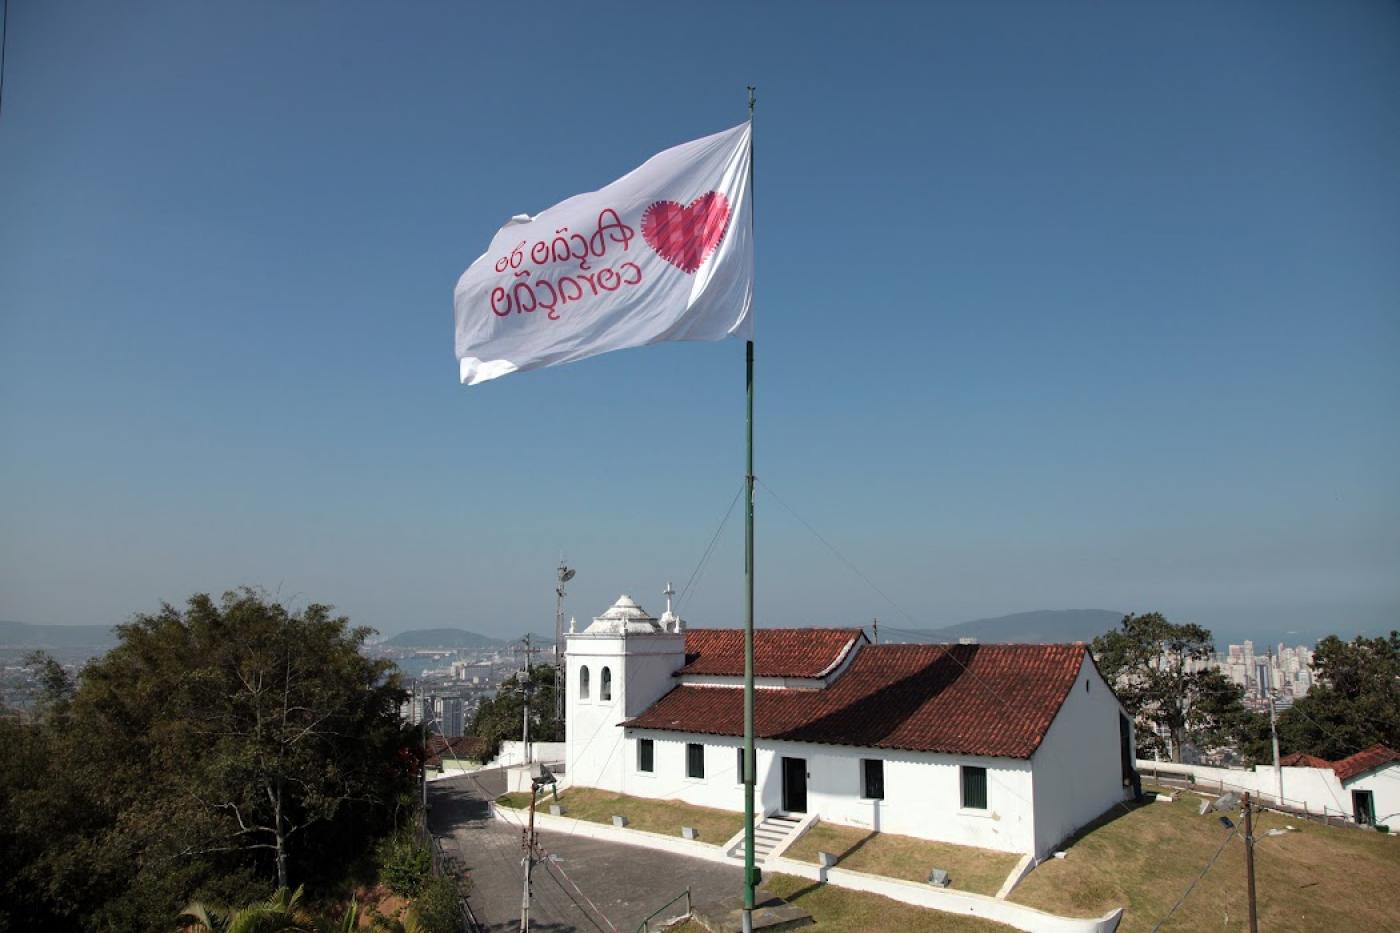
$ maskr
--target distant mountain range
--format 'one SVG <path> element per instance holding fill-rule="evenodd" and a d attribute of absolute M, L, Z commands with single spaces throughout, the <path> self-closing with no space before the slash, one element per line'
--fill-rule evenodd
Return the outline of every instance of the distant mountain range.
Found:
<path fill-rule="evenodd" d="M 1067 610 L 1038 610 L 970 621 L 944 627 L 920 630 L 920 636 L 904 636 L 888 628 L 881 632 L 882 642 L 929 640 L 955 642 L 962 638 L 974 638 L 983 643 L 1060 643 L 1090 640 L 1120 625 L 1123 612 L 1100 609 L 1071 609 Z M 113 627 L 98 625 L 35 625 L 12 621 L 0 621 L 0 648 L 86 649 L 95 656 L 117 644 Z M 378 644 L 403 649 L 487 650 L 504 648 L 520 641 L 520 637 L 506 640 L 461 628 L 446 627 L 408 630 L 387 638 Z M 1347 639 L 1356 634 L 1381 634 L 1394 626 L 1387 619 L 1385 624 L 1298 627 L 1276 635 L 1266 630 L 1257 634 L 1244 624 L 1213 630 L 1217 648 L 1252 637 L 1261 644 L 1281 636 L 1290 644 L 1311 644 L 1323 635 L 1335 632 Z M 552 635 L 533 634 L 535 642 L 547 650 L 554 640 Z"/>
<path fill-rule="evenodd" d="M 1089 642 L 1099 635 L 1118 627 L 1125 614 L 1121 612 L 1098 609 L 1073 609 L 1069 610 L 1038 610 L 976 620 L 941 628 L 928 630 L 928 635 L 942 641 L 955 642 L 962 638 L 975 638 L 981 643 L 1050 643 Z M 892 637 L 882 637 L 882 641 L 907 641 L 892 632 Z"/>
<path fill-rule="evenodd" d="M 114 629 L 110 626 L 92 625 L 35 625 L 12 621 L 0 621 L 0 646 L 10 647 L 55 648 L 88 648 L 105 649 L 115 646 L 117 641 Z"/>
<path fill-rule="evenodd" d="M 1097 609 L 1076 610 L 1041 610 L 975 620 L 942 628 L 927 630 L 926 636 L 941 641 L 955 642 L 967 636 L 983 643 L 1058 643 L 1088 641 L 1118 626 L 1124 615 L 1120 612 Z M 405 631 L 380 643 L 385 646 L 408 649 L 460 649 L 477 650 L 504 647 L 520 640 L 500 639 L 459 628 L 434 628 Z M 911 640 L 893 632 L 882 632 L 881 641 L 892 642 Z M 545 647 L 552 642 L 552 636 L 533 635 L 535 641 Z"/>
<path fill-rule="evenodd" d="M 504 644 L 502 640 L 463 629 L 455 628 L 432 628 L 405 631 L 389 638 L 380 644 L 400 648 L 430 648 L 475 649 L 498 647 Z"/>
<path fill-rule="evenodd" d="M 524 636 L 514 639 L 500 639 L 459 628 L 431 628 L 405 631 L 387 639 L 379 644 L 386 646 L 409 649 L 450 649 L 479 650 L 505 647 L 520 641 Z M 553 636 L 534 634 L 531 639 L 543 648 L 553 644 Z"/>

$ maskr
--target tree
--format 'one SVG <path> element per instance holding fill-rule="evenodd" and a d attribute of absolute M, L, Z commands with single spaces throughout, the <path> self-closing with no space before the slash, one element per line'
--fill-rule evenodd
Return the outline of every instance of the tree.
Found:
<path fill-rule="evenodd" d="M 1196 624 L 1172 624 L 1158 612 L 1139 615 L 1127 614 L 1119 627 L 1094 639 L 1090 649 L 1103 675 L 1114 688 L 1125 708 L 1137 718 L 1138 753 L 1141 758 L 1169 750 L 1173 761 L 1181 761 L 1182 748 L 1189 741 L 1209 748 L 1235 743 L 1258 730 L 1257 716 L 1244 708 L 1241 689 L 1208 664 L 1215 650 L 1210 631 Z M 1157 729 L 1165 730 L 1170 742 L 1164 742 Z"/>
<path fill-rule="evenodd" d="M 76 688 L 73 679 L 57 660 L 43 650 L 37 650 L 27 654 L 23 660 L 24 667 L 35 668 L 40 685 L 40 693 L 38 699 L 36 712 L 41 718 L 64 713 Z"/>
<path fill-rule="evenodd" d="M 1279 715 L 1278 726 L 1281 744 L 1286 752 L 1303 752 L 1330 760 L 1338 760 L 1378 742 L 1400 749 L 1400 632 L 1393 631 L 1386 637 L 1367 638 L 1359 636 L 1347 643 L 1332 635 L 1317 643 L 1312 666 L 1316 680 L 1308 693 Z"/>
<path fill-rule="evenodd" d="M 278 888 L 289 888 L 289 851 L 312 826 L 333 820 L 351 803 L 371 807 L 384 801 L 383 761 L 399 744 L 398 704 L 404 696 L 390 662 L 370 660 L 359 652 L 369 629 L 350 629 L 346 618 L 333 616 L 328 606 L 313 604 L 297 614 L 249 589 L 225 595 L 221 605 L 202 595 L 192 597 L 184 614 L 171 607 L 118 628 L 124 643 L 85 672 L 83 697 L 91 714 L 121 728 L 133 711 L 121 705 L 136 696 L 159 696 L 156 719 L 139 717 L 145 739 L 184 757 L 182 765 L 191 780 L 180 781 L 184 802 L 212 820 L 205 831 L 187 839 L 182 854 L 227 851 L 266 852 L 272 856 Z"/>
<path fill-rule="evenodd" d="M 283 886 L 262 902 L 233 910 L 213 908 L 200 902 L 192 903 L 181 912 L 178 920 L 194 933 L 317 933 L 317 920 L 302 903 L 304 889 L 299 887 L 293 892 Z M 355 912 L 353 908 L 347 913 L 353 919 Z"/>
<path fill-rule="evenodd" d="M 286 880 L 329 888 L 396 823 L 399 803 L 413 794 L 416 763 L 397 711 L 404 694 L 391 663 L 367 659 L 359 650 L 371 630 L 353 627 L 321 604 L 294 611 L 252 590 L 240 590 L 216 602 L 203 594 L 120 626 L 118 647 L 85 668 L 69 701 L 35 724 L 0 723 L 5 754 L 0 771 L 0 930 L 22 917 L 25 929 L 147 930 L 168 928 L 180 905 L 196 899 L 211 903 L 245 903 L 249 891 L 288 887 Z"/>
<path fill-rule="evenodd" d="M 480 703 L 469 733 L 484 740 L 482 759 L 488 761 L 497 756 L 503 740 L 522 740 L 526 683 L 530 691 L 530 736 L 532 741 L 561 741 L 563 737 L 563 725 L 555 716 L 555 668 L 548 666 L 533 666 L 527 683 L 518 673 L 503 681 L 494 699 L 487 699 Z"/>

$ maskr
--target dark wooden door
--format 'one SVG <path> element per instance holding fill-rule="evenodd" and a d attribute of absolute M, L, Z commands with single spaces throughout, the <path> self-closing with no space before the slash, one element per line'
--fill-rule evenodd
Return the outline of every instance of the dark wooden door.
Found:
<path fill-rule="evenodd" d="M 807 776 L 805 759 L 798 758 L 782 757 L 782 802 L 783 810 L 789 813 L 805 813 L 807 809 Z"/>
<path fill-rule="evenodd" d="M 1371 791 L 1355 790 L 1351 791 L 1355 821 L 1361 825 L 1374 825 L 1376 820 L 1375 816 L 1373 795 Z"/>

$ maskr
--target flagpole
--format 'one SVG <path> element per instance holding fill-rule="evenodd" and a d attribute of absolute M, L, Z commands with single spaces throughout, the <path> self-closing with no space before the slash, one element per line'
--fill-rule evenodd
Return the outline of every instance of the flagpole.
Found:
<path fill-rule="evenodd" d="M 755 864 L 755 778 L 756 772 L 754 708 L 755 693 L 754 678 L 754 486 L 755 482 L 753 461 L 754 342 L 750 338 L 746 343 L 746 474 L 745 478 L 746 508 L 745 534 L 744 725 L 745 858 L 742 933 L 752 933 L 755 892 L 759 879 Z M 754 205 L 753 123 L 756 88 L 748 86 L 750 137 L 749 193 L 752 226 Z"/>

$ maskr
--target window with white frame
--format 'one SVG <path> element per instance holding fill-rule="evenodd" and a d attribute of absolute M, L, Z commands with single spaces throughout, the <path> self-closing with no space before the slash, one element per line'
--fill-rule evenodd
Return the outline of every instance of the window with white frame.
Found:
<path fill-rule="evenodd" d="M 638 739 L 637 744 L 637 771 L 650 773 L 654 771 L 654 750 L 653 739 Z"/>
<path fill-rule="evenodd" d="M 610 701 L 612 698 L 612 680 L 610 668 L 606 666 L 602 668 L 599 693 L 600 701 Z"/>
<path fill-rule="evenodd" d="M 580 671 L 579 682 L 579 699 L 586 700 L 590 698 L 590 672 L 588 666 L 583 666 Z"/>

